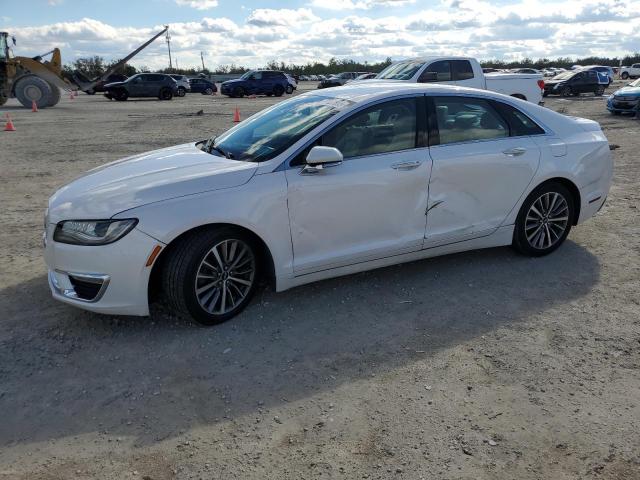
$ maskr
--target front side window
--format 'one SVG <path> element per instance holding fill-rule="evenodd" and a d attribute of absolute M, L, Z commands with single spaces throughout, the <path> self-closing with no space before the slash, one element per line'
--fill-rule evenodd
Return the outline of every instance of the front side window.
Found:
<path fill-rule="evenodd" d="M 451 62 L 453 80 L 456 81 L 473 79 L 474 75 L 473 70 L 471 64 L 468 60 L 455 60 Z"/>
<path fill-rule="evenodd" d="M 356 113 L 323 136 L 320 142 L 322 146 L 334 147 L 341 151 L 345 158 L 377 154 L 416 148 L 416 102 L 414 98 L 390 101 L 376 105 Z"/>
<path fill-rule="evenodd" d="M 213 140 L 206 143 L 205 149 L 213 154 L 239 160 L 259 162 L 269 160 L 280 154 L 313 129 L 345 107 L 352 103 L 348 100 L 328 98 L 319 96 L 300 96 L 277 104 L 272 107 L 262 111 Z"/>
<path fill-rule="evenodd" d="M 433 63 L 426 67 L 425 71 L 423 71 L 418 81 L 422 83 L 437 82 L 452 81 L 451 72 L 451 61 L 438 61 Z"/>
<path fill-rule="evenodd" d="M 509 128 L 506 122 L 488 102 L 483 99 L 463 97 L 434 97 L 437 127 L 439 131 L 440 144 L 445 144 L 502 138 L 509 136 Z"/>

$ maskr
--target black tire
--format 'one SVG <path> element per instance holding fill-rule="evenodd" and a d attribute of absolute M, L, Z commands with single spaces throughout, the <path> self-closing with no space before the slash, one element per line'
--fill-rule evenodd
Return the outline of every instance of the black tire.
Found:
<path fill-rule="evenodd" d="M 5 96 L 1 94 L 0 95 L 0 106 L 4 105 L 7 101 L 9 99 Z"/>
<path fill-rule="evenodd" d="M 547 255 L 555 250 L 563 243 L 570 231 L 574 220 L 575 211 L 574 200 L 568 189 L 560 183 L 554 182 L 548 182 L 541 185 L 529 194 L 522 205 L 515 224 L 512 246 L 521 254 L 536 257 Z M 551 221 L 549 219 L 561 219 L 566 217 L 565 222 Z M 544 207 L 549 207 L 550 212 L 545 212 Z M 540 217 L 534 212 L 540 212 Z"/>
<path fill-rule="evenodd" d="M 269 97 L 273 96 L 273 93 L 266 93 L 266 96 Z"/>
<path fill-rule="evenodd" d="M 245 92 L 243 88 L 241 87 L 235 87 L 233 91 L 232 97 L 242 98 L 245 94 Z"/>
<path fill-rule="evenodd" d="M 620 79 L 626 80 L 630 77 L 629 76 L 628 72 L 623 72 L 620 77 L 622 78 Z"/>
<path fill-rule="evenodd" d="M 621 112 L 619 111 L 611 111 L 612 115 L 617 116 L 621 115 Z"/>
<path fill-rule="evenodd" d="M 277 97 L 281 97 L 284 93 L 285 89 L 280 85 L 276 85 L 273 90 L 273 94 Z"/>
<path fill-rule="evenodd" d="M 289 85 L 286 88 L 286 93 L 288 94 L 292 94 L 294 89 L 293 90 L 293 86 Z"/>
<path fill-rule="evenodd" d="M 128 99 L 129 95 L 127 91 L 123 89 L 121 89 L 113 92 L 113 96 L 116 101 L 125 101 Z"/>
<path fill-rule="evenodd" d="M 16 82 L 14 91 L 16 97 L 25 108 L 31 108 L 34 100 L 39 109 L 46 108 L 50 104 L 52 93 L 49 84 L 41 78 L 34 75 L 29 75 L 20 79 Z"/>
<path fill-rule="evenodd" d="M 547 93 L 546 91 L 542 93 L 543 98 L 544 97 L 547 97 L 548 95 L 548 91 Z"/>
<path fill-rule="evenodd" d="M 48 106 L 52 107 L 58 104 L 61 98 L 61 93 L 60 88 L 53 84 L 49 83 L 49 85 L 51 89 L 51 95 Z"/>
<path fill-rule="evenodd" d="M 202 94 L 205 95 L 212 95 L 213 91 L 212 88 L 209 87 L 203 91 Z"/>
<path fill-rule="evenodd" d="M 571 87 L 567 86 L 564 86 L 561 90 L 560 94 L 564 97 L 568 97 L 572 95 L 573 93 Z"/>
<path fill-rule="evenodd" d="M 594 93 L 595 96 L 601 96 L 604 94 L 605 90 L 605 89 L 604 85 L 598 85 L 595 90 Z"/>
<path fill-rule="evenodd" d="M 186 88 L 182 87 L 178 87 L 177 95 L 178 97 L 182 97 L 186 96 Z"/>
<path fill-rule="evenodd" d="M 201 231 L 180 239 L 170 252 L 162 272 L 162 286 L 164 294 L 170 306 L 176 313 L 188 316 L 203 325 L 215 325 L 233 318 L 248 305 L 257 287 L 261 272 L 260 267 L 259 248 L 251 237 L 233 228 L 226 227 Z M 228 311 L 224 312 L 221 292 L 233 292 L 232 287 L 226 288 L 226 282 L 221 286 L 215 286 L 203 291 L 199 298 L 196 292 L 198 288 L 202 289 L 208 285 L 220 285 L 222 275 L 226 279 L 241 274 L 231 269 L 219 273 L 205 265 L 205 259 L 208 265 L 218 265 L 217 260 L 211 252 L 215 246 L 221 260 L 224 265 L 223 242 L 235 242 L 247 248 L 252 260 L 253 273 L 251 277 L 251 283 L 242 299 Z M 198 273 L 207 268 L 208 274 L 205 278 L 198 278 Z M 236 296 L 240 297 L 239 289 L 236 286 Z M 214 312 L 207 310 L 207 302 L 211 308 Z M 216 308 L 224 313 L 215 313 Z M 204 298 L 211 292 L 209 299 Z M 227 251 L 227 258 L 231 255 Z"/>
<path fill-rule="evenodd" d="M 163 100 L 171 100 L 173 97 L 173 93 L 171 89 L 167 88 L 162 88 L 159 93 L 158 99 Z"/>
<path fill-rule="evenodd" d="M 114 99 L 113 98 L 113 97 L 110 93 L 106 93 L 104 94 L 105 98 L 106 98 L 110 100 Z"/>
<path fill-rule="evenodd" d="M 95 95 L 96 91 L 92 89 L 89 90 L 84 92 L 87 94 L 90 95 Z"/>

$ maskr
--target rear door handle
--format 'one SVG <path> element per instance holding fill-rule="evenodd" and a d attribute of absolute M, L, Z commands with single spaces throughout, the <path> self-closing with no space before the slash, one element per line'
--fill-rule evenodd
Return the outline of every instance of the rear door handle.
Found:
<path fill-rule="evenodd" d="M 511 157 L 523 155 L 525 152 L 526 154 L 526 149 L 521 147 L 515 147 L 515 148 L 504 150 L 502 153 L 506 155 Z"/>
<path fill-rule="evenodd" d="M 420 161 L 415 161 L 411 162 L 406 162 L 396 163 L 391 165 L 391 168 L 398 170 L 412 170 L 420 166 L 422 162 Z"/>

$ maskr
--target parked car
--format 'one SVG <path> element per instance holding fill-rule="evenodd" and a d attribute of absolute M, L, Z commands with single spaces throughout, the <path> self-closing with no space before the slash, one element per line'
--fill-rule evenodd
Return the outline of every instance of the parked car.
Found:
<path fill-rule="evenodd" d="M 636 78 L 640 77 L 640 63 L 636 63 L 629 67 L 622 67 L 619 72 L 620 78 L 626 80 L 630 78 Z"/>
<path fill-rule="evenodd" d="M 582 93 L 593 93 L 597 96 L 602 96 L 607 85 L 602 83 L 597 72 L 592 70 L 577 70 L 565 72 L 559 75 L 550 80 L 546 81 L 543 94 L 545 97 L 551 94 L 557 95 L 561 95 L 565 97 L 572 96 L 578 96 Z"/>
<path fill-rule="evenodd" d="M 76 307 L 108 314 L 149 315 L 149 295 L 164 297 L 173 310 L 208 325 L 231 319 L 248 304 L 261 278 L 273 278 L 277 291 L 324 279 L 404 262 L 473 249 L 512 245 L 519 253 L 535 257 L 551 253 L 563 243 L 572 228 L 598 213 L 609 193 L 613 164 L 608 142 L 597 121 L 566 116 L 531 103 L 487 91 L 432 84 L 362 82 L 358 84 L 302 94 L 264 109 L 225 133 L 204 141 L 166 148 L 105 165 L 59 189 L 49 200 L 45 217 L 44 252 L 53 297 Z"/>
<path fill-rule="evenodd" d="M 539 70 L 532 68 L 520 68 L 516 69 L 512 69 L 509 73 L 526 74 L 539 74 L 543 73 Z"/>
<path fill-rule="evenodd" d="M 339 86 L 343 85 L 349 81 L 354 79 L 361 75 L 368 73 L 369 72 L 343 72 L 341 73 L 322 80 L 317 87 L 319 89 L 332 87 Z"/>
<path fill-rule="evenodd" d="M 132 97 L 157 97 L 162 100 L 171 100 L 173 96 L 178 94 L 178 85 L 176 81 L 168 75 L 155 73 L 143 73 L 129 77 L 126 81 L 110 83 L 104 86 L 106 98 L 122 101 Z"/>
<path fill-rule="evenodd" d="M 204 95 L 211 95 L 218 90 L 215 83 L 203 78 L 190 78 L 191 93 L 200 93 Z"/>
<path fill-rule="evenodd" d="M 183 75 L 171 74 L 169 76 L 175 80 L 178 86 L 177 96 L 183 97 L 191 90 L 190 82 L 187 76 Z"/>
<path fill-rule="evenodd" d="M 245 95 L 265 95 L 269 96 L 274 95 L 279 97 L 283 95 L 287 89 L 289 82 L 285 73 L 280 71 L 268 70 L 253 70 L 245 73 L 238 79 L 222 82 L 221 87 L 221 93 L 231 97 L 242 97 Z"/>
<path fill-rule="evenodd" d="M 495 68 L 485 67 L 487 68 L 482 68 L 483 73 L 492 73 L 501 72 L 501 70 Z"/>
<path fill-rule="evenodd" d="M 296 79 L 292 76 L 288 74 L 285 74 L 287 78 L 288 84 L 285 90 L 287 94 L 292 94 L 294 90 L 298 89 L 297 88 L 297 83 Z"/>
<path fill-rule="evenodd" d="M 532 74 L 492 73 L 485 75 L 477 59 L 466 57 L 428 57 L 401 61 L 392 64 L 376 76 L 376 82 L 383 81 L 401 81 L 423 83 L 441 83 L 483 89 L 494 91 L 529 101 L 536 104 L 542 102 L 542 91 L 544 87 L 544 81 L 541 74 Z"/>
<path fill-rule="evenodd" d="M 97 92 L 104 92 L 104 86 L 110 83 L 121 82 L 126 81 L 128 77 L 126 75 L 118 74 L 110 74 L 106 80 L 98 81 L 92 90 L 85 91 L 88 95 L 93 95 Z"/>
<path fill-rule="evenodd" d="M 376 73 L 364 73 L 352 80 L 349 80 L 345 83 L 349 84 L 356 81 L 368 80 L 375 79 L 377 75 Z"/>
<path fill-rule="evenodd" d="M 640 78 L 618 90 L 608 97 L 607 108 L 612 114 L 617 115 L 624 113 L 632 113 L 636 114 L 640 109 Z"/>
<path fill-rule="evenodd" d="M 594 65 L 592 66 L 587 66 L 582 69 L 585 70 L 592 70 L 597 72 L 602 75 L 600 75 L 600 79 L 601 83 L 605 83 L 609 85 L 613 82 L 615 74 L 613 68 L 608 66 L 602 66 Z"/>

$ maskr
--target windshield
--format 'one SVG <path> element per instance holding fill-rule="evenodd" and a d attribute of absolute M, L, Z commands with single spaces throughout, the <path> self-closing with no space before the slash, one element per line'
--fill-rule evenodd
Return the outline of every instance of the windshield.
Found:
<path fill-rule="evenodd" d="M 420 68 L 424 65 L 424 61 L 418 61 L 414 60 L 412 61 L 408 61 L 396 63 L 391 65 L 378 74 L 376 78 L 379 79 L 384 79 L 407 80 L 412 78 Z"/>
<path fill-rule="evenodd" d="M 576 72 L 564 72 L 554 77 L 553 80 L 566 80 L 572 77 Z"/>
<path fill-rule="evenodd" d="M 629 86 L 636 87 L 640 87 L 640 79 L 639 79 L 635 80 L 636 81 L 630 83 Z"/>
<path fill-rule="evenodd" d="M 245 73 L 240 77 L 240 79 L 245 80 L 249 78 L 253 73 L 253 71 L 249 71 Z"/>
<path fill-rule="evenodd" d="M 301 138 L 310 131 L 343 108 L 352 102 L 345 100 L 312 95 L 294 98 L 277 104 L 272 107 L 261 112 L 210 142 L 208 149 L 209 153 L 220 155 L 233 159 L 258 162 L 265 161 L 275 157 Z"/>

